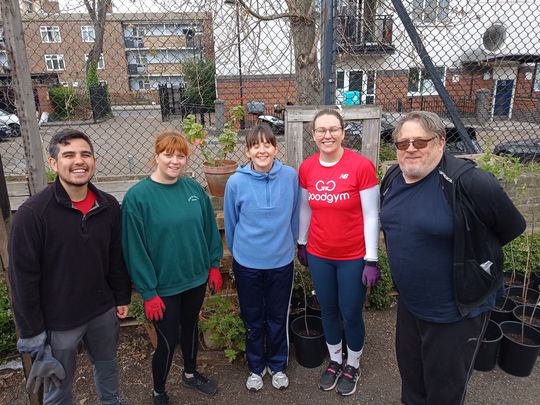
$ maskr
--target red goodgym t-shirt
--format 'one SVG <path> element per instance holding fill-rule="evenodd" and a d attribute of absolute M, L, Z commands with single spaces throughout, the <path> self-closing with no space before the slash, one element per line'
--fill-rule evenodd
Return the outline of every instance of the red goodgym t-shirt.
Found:
<path fill-rule="evenodd" d="M 330 167 L 322 166 L 319 161 L 319 152 L 302 162 L 299 171 L 299 182 L 301 187 L 307 189 L 309 202 L 312 213 L 310 223 L 307 248 L 308 252 L 316 256 L 333 260 L 351 260 L 365 257 L 365 248 L 363 218 L 360 196 L 360 191 L 377 185 L 378 181 L 375 168 L 372 161 L 346 148 L 342 157 L 337 164 Z"/>

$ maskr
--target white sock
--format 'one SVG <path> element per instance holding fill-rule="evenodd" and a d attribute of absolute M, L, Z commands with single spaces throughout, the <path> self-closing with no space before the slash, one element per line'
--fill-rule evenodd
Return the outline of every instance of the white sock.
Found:
<path fill-rule="evenodd" d="M 327 346 L 329 351 L 331 361 L 334 361 L 341 365 L 342 361 L 342 344 L 341 340 L 338 344 L 334 345 L 328 344 L 327 342 Z"/>
<path fill-rule="evenodd" d="M 348 346 L 347 348 L 348 354 L 347 361 L 347 365 L 349 365 L 357 369 L 359 368 L 359 365 L 360 359 L 363 349 L 359 351 L 352 351 Z"/>

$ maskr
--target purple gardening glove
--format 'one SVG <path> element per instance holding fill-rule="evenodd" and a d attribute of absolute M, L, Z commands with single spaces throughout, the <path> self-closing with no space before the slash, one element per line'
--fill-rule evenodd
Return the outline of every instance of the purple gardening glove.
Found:
<path fill-rule="evenodd" d="M 379 280 L 381 275 L 379 267 L 378 262 L 374 261 L 366 261 L 363 271 L 362 277 L 362 281 L 365 286 L 371 288 L 375 286 Z"/>
<path fill-rule="evenodd" d="M 300 264 L 307 267 L 308 266 L 307 253 L 307 249 L 306 245 L 297 244 L 297 257 Z"/>

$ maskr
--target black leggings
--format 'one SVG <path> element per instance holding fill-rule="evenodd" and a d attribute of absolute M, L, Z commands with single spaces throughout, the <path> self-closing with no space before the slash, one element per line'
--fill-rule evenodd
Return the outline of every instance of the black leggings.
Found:
<path fill-rule="evenodd" d="M 199 286 L 183 292 L 174 296 L 162 297 L 164 303 L 166 308 L 164 312 L 163 319 L 154 323 L 157 332 L 158 342 L 157 347 L 152 360 L 152 371 L 155 391 L 161 393 L 165 391 L 166 380 L 172 363 L 175 348 L 180 332 L 180 343 L 184 364 L 184 369 L 186 373 L 193 373 L 196 369 L 196 360 L 198 348 L 198 329 L 197 325 L 198 317 L 204 298 L 206 287 L 206 283 Z"/>

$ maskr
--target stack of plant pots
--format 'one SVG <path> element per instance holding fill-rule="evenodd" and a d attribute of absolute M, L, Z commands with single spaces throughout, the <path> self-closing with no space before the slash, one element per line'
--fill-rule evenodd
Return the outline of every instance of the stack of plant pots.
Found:
<path fill-rule="evenodd" d="M 526 287 L 531 286 L 528 278 L 519 273 L 515 273 L 511 276 L 506 275 L 505 280 L 506 287 L 504 295 L 496 300 L 496 305 L 491 314 L 491 320 L 481 345 L 475 364 L 475 369 L 485 371 L 494 369 L 496 361 L 500 368 L 511 375 L 524 377 L 529 376 L 533 369 L 540 351 L 540 310 L 538 290 Z M 497 345 L 499 345 L 497 358 Z"/>

